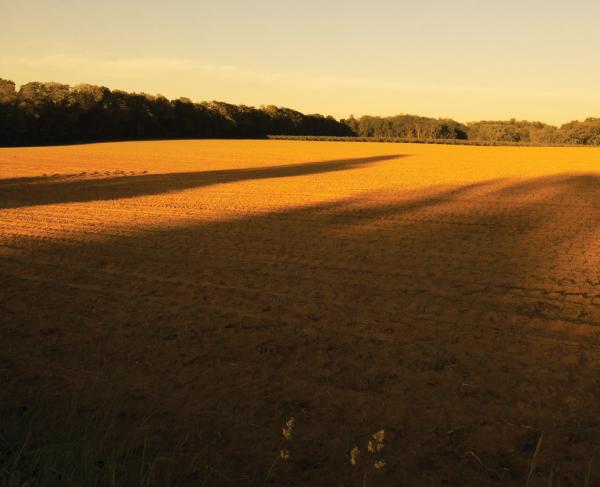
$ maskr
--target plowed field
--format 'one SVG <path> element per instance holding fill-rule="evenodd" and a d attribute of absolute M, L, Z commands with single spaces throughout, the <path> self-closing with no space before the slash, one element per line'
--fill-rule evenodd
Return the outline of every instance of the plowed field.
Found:
<path fill-rule="evenodd" d="M 600 148 L 484 147 L 282 141 L 159 141 L 0 150 L 0 397 L 5 418 L 20 408 L 37 408 L 49 424 L 78 397 L 79 410 L 93 410 L 103 400 L 114 404 L 120 435 L 142 439 L 179 473 L 178 481 L 188 486 L 208 477 L 211 485 L 410 486 L 549 485 L 550 477 L 564 485 L 600 485 Z M 367 440 L 382 428 L 386 432 L 383 451 L 368 453 Z M 293 436 L 286 441 L 281 434 L 286 419 L 295 417 Z M 362 451 L 356 466 L 351 464 L 348 454 L 355 445 Z M 274 462 L 282 448 L 290 450 L 289 459 Z M 533 468 L 530 461 L 543 434 Z M 384 468 L 373 468 L 375 460 L 385 460 Z"/>

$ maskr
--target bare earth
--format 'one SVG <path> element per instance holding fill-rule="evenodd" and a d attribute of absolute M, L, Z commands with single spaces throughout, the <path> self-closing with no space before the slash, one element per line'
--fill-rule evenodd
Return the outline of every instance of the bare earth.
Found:
<path fill-rule="evenodd" d="M 86 408 L 95 408 L 100 398 L 117 398 L 122 435 L 141 434 L 191 481 L 208 465 L 218 473 L 217 485 L 260 485 L 282 446 L 290 450 L 290 459 L 277 462 L 270 475 L 270 485 L 353 486 L 364 485 L 391 486 L 526 485 L 531 455 L 544 432 L 531 485 L 547 485 L 552 470 L 563 486 L 600 484 L 600 149 L 485 147 L 274 141 L 165 141 L 0 150 L 0 382 L 4 409 L 45 403 L 48 422 L 79 393 Z M 365 445 L 373 433 L 385 429 L 384 467 L 376 470 Z M 291 441 L 284 440 L 280 432 L 290 416 L 297 422 Z M 350 465 L 349 451 L 356 445 L 362 452 L 357 466 Z"/>

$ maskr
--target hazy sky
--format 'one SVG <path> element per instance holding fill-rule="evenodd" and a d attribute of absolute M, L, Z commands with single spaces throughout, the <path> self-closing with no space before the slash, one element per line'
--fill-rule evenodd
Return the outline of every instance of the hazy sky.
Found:
<path fill-rule="evenodd" d="M 404 1 L 400 0 L 301 0 L 105 0 L 101 1 L 69 0 L 0 0 L 0 76 L 21 84 L 28 81 L 88 82 L 128 90 L 163 94 L 170 97 L 186 96 L 197 101 L 214 99 L 251 105 L 274 104 L 341 117 L 366 114 L 385 115 L 408 113 L 454 118 L 461 121 L 517 117 L 558 123 L 600 115 L 600 3 L 596 0 L 503 0 Z"/>

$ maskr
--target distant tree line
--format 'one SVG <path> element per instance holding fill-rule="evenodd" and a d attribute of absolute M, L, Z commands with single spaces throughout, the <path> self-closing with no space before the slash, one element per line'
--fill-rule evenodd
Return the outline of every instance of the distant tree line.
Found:
<path fill-rule="evenodd" d="M 195 103 L 186 98 L 170 100 L 160 95 L 155 96 L 109 89 L 105 87 L 86 84 L 74 86 L 52 82 L 47 83 L 33 82 L 25 84 L 17 90 L 14 82 L 0 79 L 0 145 L 28 145 L 110 140 L 168 138 L 262 138 L 270 134 L 293 135 L 326 135 L 337 136 L 352 135 L 350 128 L 333 118 L 320 115 L 306 115 L 294 110 L 270 105 L 259 108 L 216 102 Z"/>
<path fill-rule="evenodd" d="M 574 121 L 557 127 L 539 122 L 510 120 L 506 121 L 481 121 L 464 124 L 448 118 L 440 119 L 410 115 L 384 117 L 366 116 L 341 120 L 317 114 L 306 115 L 294 110 L 271 105 L 258 108 L 215 101 L 196 103 L 187 98 L 170 100 L 160 95 L 155 96 L 142 93 L 131 93 L 88 84 L 73 86 L 52 82 L 45 83 L 35 82 L 24 84 L 17 90 L 15 83 L 0 78 L 0 145 L 28 145 L 110 140 L 171 138 L 263 138 L 270 135 L 281 136 L 353 137 L 373 140 L 440 141 L 459 141 L 495 144 L 567 144 L 600 145 L 600 118 L 589 118 L 584 121 Z"/>
<path fill-rule="evenodd" d="M 482 121 L 463 124 L 451 119 L 439 119 L 409 115 L 401 115 L 389 117 L 364 116 L 358 119 L 352 117 L 341 121 L 350 127 L 355 136 L 379 139 L 392 139 L 421 141 L 444 140 L 462 140 L 494 144 L 555 144 L 578 145 L 600 145 L 600 118 L 589 118 L 584 121 L 574 121 L 558 127 L 538 122 L 510 120 L 506 121 Z"/>
<path fill-rule="evenodd" d="M 364 116 L 358 119 L 351 116 L 348 120 L 342 120 L 352 131 L 355 135 L 360 137 L 422 139 L 468 139 L 467 127 L 460 123 L 450 119 L 439 119 L 410 115 L 397 115 L 399 116 L 384 117 Z"/>

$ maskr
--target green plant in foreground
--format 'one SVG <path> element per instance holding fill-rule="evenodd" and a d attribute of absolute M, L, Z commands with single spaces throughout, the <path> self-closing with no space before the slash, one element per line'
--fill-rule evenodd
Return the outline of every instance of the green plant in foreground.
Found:
<path fill-rule="evenodd" d="M 385 430 L 381 429 L 372 435 L 367 444 L 367 450 L 371 457 L 364 461 L 361 486 L 366 486 L 369 474 L 373 469 L 378 470 L 385 469 L 386 463 L 382 455 L 385 444 Z M 354 446 L 350 451 L 349 457 L 351 465 L 358 466 L 361 462 L 361 456 L 362 452 L 358 446 Z"/>
<path fill-rule="evenodd" d="M 292 439 L 292 437 L 295 425 L 295 417 L 290 417 L 285 423 L 282 432 L 283 439 L 284 443 L 281 448 L 278 455 L 274 460 L 269 469 L 266 475 L 264 483 L 265 486 L 268 485 L 272 477 L 275 467 L 279 461 L 285 461 L 289 460 L 290 456 L 289 443 Z"/>

